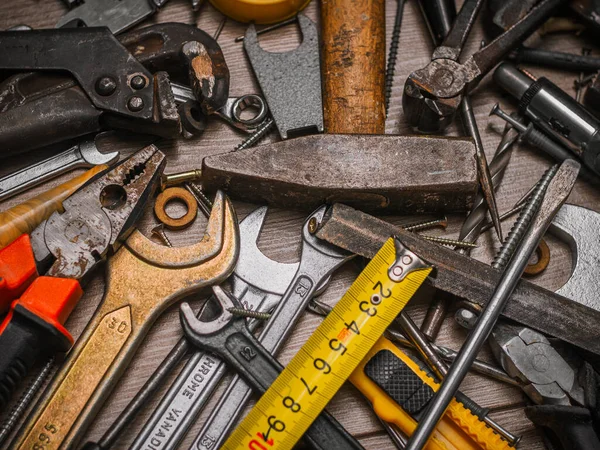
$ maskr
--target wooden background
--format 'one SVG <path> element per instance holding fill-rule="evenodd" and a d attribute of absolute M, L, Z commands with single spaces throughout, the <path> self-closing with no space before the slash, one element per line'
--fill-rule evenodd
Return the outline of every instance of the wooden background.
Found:
<path fill-rule="evenodd" d="M 177 307 L 171 307 L 157 321 L 124 377 L 89 431 L 88 438 L 97 440 L 143 384 L 181 335 Z M 520 449 L 544 449 L 538 435 L 521 410 L 528 400 L 520 390 L 476 375 L 468 375 L 461 389 L 484 407 L 490 408 L 492 417 L 514 433 L 524 435 Z M 399 57 L 386 132 L 404 134 L 411 132 L 402 116 L 401 97 L 403 83 L 411 71 L 426 65 L 431 55 L 432 45 L 415 0 L 406 4 L 401 35 Z M 204 135 L 196 140 L 161 141 L 157 144 L 168 156 L 167 172 L 177 172 L 199 167 L 203 156 L 229 151 L 244 138 L 214 118 Z M 377 420 L 357 391 L 346 385 L 327 408 L 369 449 L 394 448 Z M 292 262 L 298 260 L 300 227 L 307 212 L 271 209 L 259 243 L 260 248 L 268 256 L 281 262 Z M 526 145 L 514 146 L 513 155 L 498 193 L 500 211 L 508 210 L 551 164 L 547 158 Z M 19 24 L 27 24 L 35 28 L 52 28 L 66 9 L 59 0 L 5 0 L 0 3 L 0 30 Z M 234 37 L 244 33 L 245 25 L 228 20 L 219 39 L 231 73 L 231 96 L 260 92 L 251 72 L 241 44 L 234 42 Z M 487 117 L 491 107 L 498 101 L 510 112 L 516 108 L 515 102 L 501 93 L 487 77 L 474 93 L 473 102 L 487 155 L 491 159 L 504 125 L 500 119 Z M 170 0 L 162 10 L 142 25 L 172 21 L 195 24 L 212 35 L 223 16 L 207 3 L 195 14 L 186 0 Z M 569 249 L 549 236 L 552 255 L 550 267 L 534 281 L 550 289 L 557 289 L 567 280 L 570 267 Z M 103 273 L 100 269 L 86 289 L 86 294 L 66 325 L 77 337 L 101 300 L 103 292 Z M 592 43 L 570 34 L 530 38 L 531 45 L 577 53 Z M 289 26 L 261 37 L 261 45 L 269 51 L 284 51 L 295 47 L 300 42 L 296 26 Z M 320 320 L 306 313 L 279 358 L 284 365 L 306 340 Z M 336 273 L 322 299 L 335 304 L 360 270 L 355 262 Z M 578 182 L 568 202 L 600 210 L 600 194 L 589 185 Z M 205 220 L 201 217 L 186 231 L 167 233 L 175 245 L 183 246 L 198 241 L 202 235 Z M 437 343 L 458 349 L 466 334 L 448 317 Z M 573 92 L 573 82 L 577 74 L 531 68 L 534 74 L 547 76 L 568 92 Z M 0 176 L 45 156 L 41 150 L 25 156 L 1 160 Z M 132 441 L 157 402 L 157 397 L 137 419 L 115 448 L 125 449 Z M 471 253 L 473 257 L 489 262 L 498 245 L 491 232 L 479 240 L 480 247 Z M 66 176 L 0 204 L 0 209 L 5 209 L 65 180 Z M 141 143 L 133 139 L 125 142 L 108 141 L 101 149 L 120 148 L 125 155 L 141 147 Z M 181 447 L 188 448 L 214 404 L 214 399 L 193 427 Z M 463 217 L 454 216 L 446 232 L 434 229 L 431 233 L 452 237 L 457 235 Z M 475 27 L 468 44 L 468 53 L 478 48 L 483 33 L 479 22 Z M 410 315 L 420 324 L 427 306 L 425 301 L 409 306 Z M 387 35 L 389 40 L 397 3 L 393 0 L 387 0 Z M 156 222 L 149 206 L 140 227 L 147 235 Z M 255 206 L 236 202 L 237 215 L 242 219 Z M 306 15 L 318 21 L 318 4 L 315 0 L 306 10 Z M 397 224 L 412 222 L 414 218 L 390 217 Z M 453 135 L 461 135 L 460 124 L 455 124 L 448 132 Z M 487 348 L 480 357 L 490 359 Z M 508 232 L 510 223 L 505 221 L 504 228 Z M 268 139 L 276 140 L 273 133 Z"/>

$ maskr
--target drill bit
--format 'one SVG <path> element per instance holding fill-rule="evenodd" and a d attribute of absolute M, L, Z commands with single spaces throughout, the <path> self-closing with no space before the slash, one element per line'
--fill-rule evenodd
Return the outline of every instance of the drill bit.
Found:
<path fill-rule="evenodd" d="M 462 113 L 464 125 L 469 135 L 474 139 L 476 148 L 476 156 L 481 190 L 489 209 L 496 232 L 500 241 L 504 241 L 502 233 L 501 223 L 498 212 L 492 178 L 477 125 L 472 107 L 470 96 L 465 96 L 462 103 Z"/>

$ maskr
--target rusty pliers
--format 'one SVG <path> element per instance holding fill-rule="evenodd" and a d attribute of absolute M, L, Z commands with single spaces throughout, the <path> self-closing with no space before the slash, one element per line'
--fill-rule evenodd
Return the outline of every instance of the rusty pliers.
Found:
<path fill-rule="evenodd" d="M 513 26 L 486 46 L 472 55 L 462 64 L 458 60 L 475 19 L 484 2 L 483 0 L 466 0 L 461 9 L 452 28 L 441 45 L 434 50 L 430 63 L 423 68 L 415 71 L 409 76 L 405 84 L 403 99 L 403 110 L 411 126 L 422 132 L 441 132 L 449 125 L 461 103 L 464 95 L 469 93 L 489 71 L 499 63 L 506 54 L 521 43 L 544 22 L 555 8 L 566 0 L 543 0 Z"/>

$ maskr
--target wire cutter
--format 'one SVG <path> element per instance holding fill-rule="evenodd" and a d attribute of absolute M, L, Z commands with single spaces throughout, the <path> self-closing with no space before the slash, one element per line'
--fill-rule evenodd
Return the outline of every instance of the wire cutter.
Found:
<path fill-rule="evenodd" d="M 411 126 L 422 132 L 441 132 L 449 125 L 462 101 L 463 96 L 469 93 L 489 71 L 499 63 L 506 54 L 521 43 L 549 17 L 550 13 L 565 0 L 543 0 L 513 26 L 490 43 L 474 54 L 463 63 L 459 63 L 458 60 L 475 19 L 483 3 L 483 0 L 466 0 L 463 5 L 450 31 L 441 45 L 434 50 L 430 63 L 425 67 L 411 73 L 405 84 L 403 99 L 403 111 Z"/>
<path fill-rule="evenodd" d="M 493 353 L 509 375 L 524 383 L 523 390 L 536 405 L 525 407 L 525 413 L 532 422 L 544 429 L 544 437 L 549 448 L 553 450 L 581 450 L 600 449 L 600 440 L 596 431 L 599 424 L 597 394 L 600 378 L 588 362 L 582 364 L 564 352 L 560 353 L 543 334 L 525 327 L 506 323 L 499 323 L 495 327 L 489 340 Z"/>
<path fill-rule="evenodd" d="M 114 168 L 98 174 L 79 190 L 63 202 L 63 211 L 57 211 L 35 229 L 30 236 L 25 234 L 0 251 L 0 313 L 9 309 L 0 327 L 0 407 L 6 403 L 18 383 L 40 357 L 67 351 L 73 343 L 73 338 L 63 325 L 83 293 L 82 287 L 88 282 L 95 268 L 117 250 L 133 230 L 144 209 L 145 204 L 153 195 L 166 164 L 165 155 L 152 145 L 137 152 Z"/>

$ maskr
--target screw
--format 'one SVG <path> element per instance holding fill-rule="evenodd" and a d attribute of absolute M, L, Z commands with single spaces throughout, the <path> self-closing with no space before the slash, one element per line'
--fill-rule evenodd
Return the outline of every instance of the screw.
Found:
<path fill-rule="evenodd" d="M 216 41 L 218 40 L 227 20 L 227 16 L 224 16 L 219 25 L 213 36 L 213 40 Z"/>
<path fill-rule="evenodd" d="M 447 227 L 448 223 L 447 217 L 444 216 L 443 218 L 434 220 L 419 222 L 408 225 L 401 227 L 408 231 L 418 231 L 435 227 L 439 226 L 445 229 Z"/>
<path fill-rule="evenodd" d="M 4 443 L 23 414 L 29 405 L 39 389 L 40 389 L 51 372 L 54 364 L 54 357 L 51 357 L 34 380 L 24 392 L 0 428 L 0 447 Z"/>
<path fill-rule="evenodd" d="M 136 75 L 131 79 L 130 84 L 132 88 L 138 90 L 143 89 L 146 85 L 146 79 L 142 76 L 140 75 Z"/>
<path fill-rule="evenodd" d="M 270 118 L 265 120 L 262 125 L 257 128 L 256 131 L 240 144 L 234 148 L 234 151 L 244 150 L 248 148 L 253 146 L 269 132 L 274 125 L 274 120 Z"/>
<path fill-rule="evenodd" d="M 104 96 L 108 96 L 112 94 L 116 90 L 117 86 L 116 82 L 112 77 L 106 76 L 98 79 L 96 83 L 96 92 L 100 95 Z"/>
<path fill-rule="evenodd" d="M 137 96 L 133 96 L 128 100 L 127 105 L 128 109 L 133 112 L 138 112 L 142 110 L 144 106 L 144 103 L 142 98 Z"/>
<path fill-rule="evenodd" d="M 173 247 L 173 246 L 166 234 L 164 230 L 164 226 L 163 224 L 159 224 L 151 230 L 152 234 L 153 235 L 158 237 L 163 243 L 165 245 L 169 247 Z"/>
<path fill-rule="evenodd" d="M 309 221 L 308 226 L 308 230 L 310 234 L 315 234 L 318 228 L 319 222 L 318 224 L 318 220 L 314 217 L 312 217 Z"/>
<path fill-rule="evenodd" d="M 195 184 L 191 182 L 185 182 L 184 186 L 194 197 L 203 213 L 207 218 L 210 217 L 211 212 L 213 205 L 209 198 L 205 195 L 201 188 Z"/>
<path fill-rule="evenodd" d="M 426 240 L 443 245 L 458 247 L 465 248 L 477 248 L 478 246 L 477 244 L 468 242 L 451 239 L 443 238 L 435 236 L 424 235 L 420 235 L 420 237 Z"/>
<path fill-rule="evenodd" d="M 395 21 L 392 34 L 388 56 L 385 79 L 385 108 L 386 118 L 388 114 L 394 75 L 396 65 L 399 43 L 405 0 L 398 0 L 395 18 Z"/>
<path fill-rule="evenodd" d="M 267 320 L 271 317 L 271 313 L 267 313 L 250 310 L 243 308 L 232 307 L 228 308 L 228 312 L 236 316 L 246 317 L 251 318 L 262 320 Z"/>

